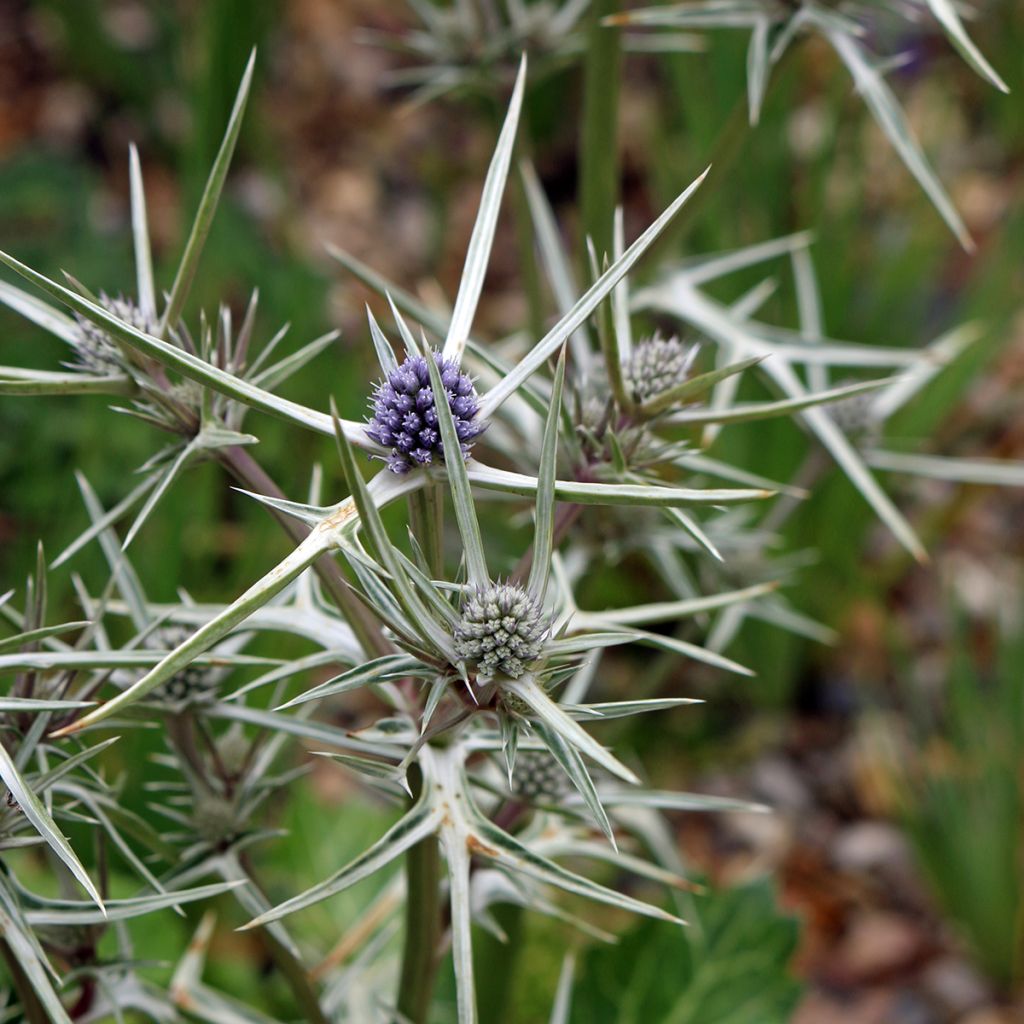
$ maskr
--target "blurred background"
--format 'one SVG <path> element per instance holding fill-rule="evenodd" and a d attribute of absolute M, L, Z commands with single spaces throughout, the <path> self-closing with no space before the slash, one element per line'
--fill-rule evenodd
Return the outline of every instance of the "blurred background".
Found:
<path fill-rule="evenodd" d="M 1024 491 L 895 478 L 886 483 L 929 546 L 931 565 L 915 566 L 897 550 L 843 477 L 829 474 L 785 526 L 787 549 L 816 551 L 786 595 L 798 609 L 836 632 L 829 646 L 748 620 L 728 653 L 759 672 L 742 681 L 652 659 L 617 662 L 611 685 L 657 687 L 709 700 L 686 715 L 646 716 L 617 742 L 637 750 L 655 782 L 766 800 L 776 815 L 680 819 L 677 837 L 692 867 L 722 889 L 738 885 L 783 928 L 778 954 L 800 986 L 792 1019 L 802 1024 L 993 1024 L 1019 1020 L 1024 967 L 1024 634 L 1021 630 Z M 288 396 L 323 409 L 332 395 L 345 416 L 361 416 L 371 364 L 362 308 L 372 298 L 323 254 L 332 241 L 426 300 L 453 294 L 495 134 L 494 105 L 462 95 L 410 108 L 407 94 L 383 84 L 402 58 L 360 40 L 360 29 L 401 32 L 414 22 L 402 4 L 351 0 L 104 2 L 97 0 L 0 0 L 0 246 L 52 277 L 64 270 L 111 295 L 132 289 L 126 147 L 135 141 L 142 155 L 158 275 L 165 288 L 221 135 L 249 49 L 259 46 L 256 85 L 191 307 L 198 312 L 228 301 L 238 313 L 258 286 L 262 338 L 291 323 L 285 345 L 295 348 L 333 326 L 343 331 L 337 346 L 289 383 Z M 786 65 L 726 174 L 671 246 L 684 257 L 812 229 L 827 334 L 842 339 L 919 347 L 963 321 L 978 321 L 983 336 L 890 426 L 889 435 L 940 453 L 1024 460 L 1024 6 L 1016 2 L 983 3 L 970 32 L 1013 90 L 1006 98 L 979 80 L 936 33 L 907 39 L 914 58 L 889 79 L 979 247 L 963 252 L 870 119 L 831 52 L 811 40 Z M 122 497 L 161 439 L 93 397 L 0 402 L 0 590 L 22 585 L 40 537 L 55 555 L 86 523 L 71 470 L 80 466 L 108 506 Z M 705 166 L 737 103 L 745 103 L 746 39 L 722 32 L 699 54 L 627 55 L 621 107 L 623 205 L 630 239 Z M 208 465 L 177 486 L 134 545 L 134 561 L 152 599 L 170 599 L 181 585 L 200 600 L 234 595 L 287 548 L 275 525 Z M 568 239 L 577 244 L 578 69 L 571 64 L 532 87 L 527 100 L 528 146 Z M 504 217 L 481 310 L 480 334 L 493 337 L 528 322 L 512 217 Z M 331 487 L 340 484 L 329 444 L 261 418 L 261 455 L 291 497 L 304 495 L 311 463 L 323 460 Z M 728 457 L 770 477 L 787 480 L 801 461 L 800 433 L 789 423 L 773 421 L 726 435 Z M 336 775 L 314 771 L 290 813 L 299 833 L 330 805 L 338 836 L 374 827 L 374 808 L 349 802 Z M 557 934 L 532 922 L 524 966 L 538 986 L 512 998 L 509 1021 L 540 1021 L 558 970 Z M 57 369 L 60 344 L 1 309 L 2 363 Z M 649 925 L 624 939 L 629 965 L 661 953 Z M 324 873 L 284 842 L 275 854 L 280 875 Z M 645 596 L 651 586 L 624 562 L 614 584 Z M 220 971 L 235 985 L 259 968 L 241 959 Z M 791 286 L 768 309 L 781 322 L 792 316 Z M 608 977 L 601 954 L 589 954 L 583 977 Z M 68 574 L 52 595 L 74 615 Z M 734 935 L 739 949 L 762 934 L 754 923 Z M 74 569 L 99 573 L 99 557 L 85 552 Z M 757 282 L 740 274 L 724 298 Z M 622 991 L 639 982 L 623 967 Z"/>

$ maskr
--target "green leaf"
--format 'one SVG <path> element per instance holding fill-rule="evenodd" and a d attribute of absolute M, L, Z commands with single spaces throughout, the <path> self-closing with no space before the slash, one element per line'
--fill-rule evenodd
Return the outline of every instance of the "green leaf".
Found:
<path fill-rule="evenodd" d="M 71 901 L 54 901 L 45 909 L 26 911 L 26 918 L 33 926 L 81 926 L 102 924 L 108 921 L 129 920 L 149 913 L 183 904 L 212 898 L 246 883 L 234 881 L 207 884 L 198 887 L 125 899 L 110 900 L 106 905 L 105 915 L 91 906 Z"/>
<path fill-rule="evenodd" d="M 532 715 L 565 741 L 611 773 L 631 784 L 640 784 L 637 776 L 594 739 L 557 704 L 553 701 L 531 675 L 527 673 L 517 679 L 505 681 L 502 685 L 502 689 L 512 694 L 528 706 Z"/>
<path fill-rule="evenodd" d="M 336 435 L 339 457 L 361 525 L 366 531 L 374 553 L 388 574 L 395 597 L 404 612 L 426 640 L 430 640 L 447 657 L 454 661 L 454 654 L 449 637 L 431 616 L 412 585 L 388 535 L 374 500 L 355 460 L 353 449 L 345 433 L 338 428 Z M 421 487 L 427 480 L 426 475 L 421 472 L 404 474 Z M 441 388 L 442 404 L 447 410 L 447 401 Z M 433 359 L 427 358 L 428 365 L 433 365 Z"/>
<path fill-rule="evenodd" d="M 436 831 L 439 823 L 439 814 L 427 803 L 420 803 L 408 812 L 378 840 L 352 861 L 333 875 L 296 896 L 274 907 L 244 925 L 241 931 L 260 926 L 327 899 L 375 873 L 422 839 Z"/>
<path fill-rule="evenodd" d="M 1010 93 L 1009 87 L 988 62 L 968 35 L 958 14 L 952 0 L 927 0 L 928 5 L 952 42 L 960 52 L 968 64 L 982 77 L 986 79 L 1003 93 Z"/>
<path fill-rule="evenodd" d="M 962 220 L 927 160 L 891 90 L 880 72 L 872 66 L 863 47 L 850 33 L 840 30 L 827 19 L 818 16 L 813 8 L 805 8 L 813 21 L 817 22 L 823 33 L 850 73 L 860 96 L 910 172 L 916 179 L 965 250 L 972 252 L 975 246 Z"/>
<path fill-rule="evenodd" d="M 671 388 L 656 395 L 642 405 L 641 414 L 648 416 L 657 415 L 677 403 L 692 401 L 709 390 L 720 381 L 743 372 L 762 361 L 763 356 L 756 356 L 690 378 Z"/>
<path fill-rule="evenodd" d="M 591 949 L 583 959 L 573 993 L 573 1024 L 765 1024 L 788 1024 L 800 994 L 800 987 L 789 967 L 797 944 L 798 929 L 794 920 L 780 915 L 770 883 L 760 882 L 730 890 L 712 890 L 707 896 L 694 900 L 698 927 L 682 930 L 653 922 L 641 924 L 622 937 L 617 947 Z"/>
<path fill-rule="evenodd" d="M 97 376 L 74 372 L 61 372 L 0 366 L 0 395 L 15 396 L 67 395 L 76 394 L 133 394 L 137 389 L 129 377 L 122 375 Z"/>
<path fill-rule="evenodd" d="M 140 161 L 136 147 L 133 142 L 129 148 L 129 166 L 131 205 L 131 218 L 137 285 L 137 295 L 139 307 L 147 317 L 155 318 L 157 313 L 156 296 L 143 181 Z"/>
<path fill-rule="evenodd" d="M 693 505 L 723 505 L 768 498 L 774 494 L 770 491 L 753 489 L 689 489 L 664 486 L 629 484 L 613 484 L 555 480 L 555 495 L 558 500 L 590 505 L 671 507 Z M 536 494 L 538 485 L 537 478 L 509 471 L 496 469 L 470 460 L 466 470 L 471 482 L 486 489 L 532 497 Z"/>
<path fill-rule="evenodd" d="M 37 628 L 0 641 L 0 654 L 10 651 L 16 651 L 24 645 L 37 642 L 44 639 L 61 635 L 65 633 L 85 628 L 91 624 L 87 621 L 77 621 L 46 627 Z"/>
<path fill-rule="evenodd" d="M 408 655 L 384 655 L 334 677 L 297 696 L 274 710 L 279 711 L 310 701 L 395 679 L 401 678 L 418 669 L 422 669 L 422 664 Z"/>

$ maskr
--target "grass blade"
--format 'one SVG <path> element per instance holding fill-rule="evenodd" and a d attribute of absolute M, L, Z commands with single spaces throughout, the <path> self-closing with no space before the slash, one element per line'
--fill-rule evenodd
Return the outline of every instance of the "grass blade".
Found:
<path fill-rule="evenodd" d="M 555 489 L 560 419 L 565 373 L 566 351 L 563 346 L 558 363 L 553 384 L 551 400 L 544 427 L 541 456 L 538 472 L 537 496 L 535 510 L 534 551 L 527 587 L 539 603 L 543 604 L 549 578 L 554 536 Z"/>
<path fill-rule="evenodd" d="M 526 75 L 526 54 L 522 58 L 508 110 L 485 181 L 480 206 L 469 244 L 459 289 L 443 349 L 443 356 L 460 362 L 470 331 L 487 269 L 502 198 L 508 174 L 524 92 Z"/>
<path fill-rule="evenodd" d="M 239 134 L 253 75 L 255 56 L 254 49 L 246 65 L 221 146 L 211 169 L 172 287 L 167 307 L 161 320 L 159 334 L 165 338 L 168 329 L 176 325 L 180 317 L 198 266 L 198 262 L 210 230 Z"/>

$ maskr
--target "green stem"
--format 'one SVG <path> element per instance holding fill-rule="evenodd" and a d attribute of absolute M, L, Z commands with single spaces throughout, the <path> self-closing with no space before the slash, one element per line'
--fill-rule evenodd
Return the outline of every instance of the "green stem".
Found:
<path fill-rule="evenodd" d="M 0 952 L 10 972 L 12 980 L 25 1021 L 29 1024 L 50 1024 L 50 1017 L 37 995 L 31 982 L 21 966 L 17 957 L 9 945 L 5 940 L 0 939 Z"/>
<path fill-rule="evenodd" d="M 435 836 L 428 836 L 410 849 L 405 857 L 406 873 L 405 936 L 397 1006 L 398 1012 L 414 1024 L 427 1024 L 436 973 L 441 920 L 440 892 L 441 870 L 439 845 Z M 407 775 L 415 800 L 419 796 L 423 781 L 418 765 L 413 764 Z"/>
<path fill-rule="evenodd" d="M 298 1007 L 302 1013 L 307 1024 L 331 1024 L 329 1019 L 322 1008 L 307 969 L 272 932 L 268 927 L 258 927 L 254 932 L 290 989 Z M 244 852 L 239 857 L 239 863 L 252 884 L 259 892 L 264 892 L 254 875 L 251 863 Z"/>
<path fill-rule="evenodd" d="M 481 985 L 478 995 L 478 1011 L 480 1020 L 493 1024 L 501 1024 L 511 1018 L 514 1000 L 516 969 L 524 938 L 524 915 L 522 907 L 512 904 L 501 904 L 493 908 L 493 914 L 498 924 L 505 933 L 507 941 L 503 942 L 488 932 L 484 932 L 474 939 L 475 975 L 482 981 L 486 980 L 486 985 Z"/>
<path fill-rule="evenodd" d="M 413 533 L 420 545 L 430 571 L 436 579 L 443 574 L 443 492 L 440 484 L 430 483 L 409 496 L 410 525 Z"/>
<path fill-rule="evenodd" d="M 612 252 L 614 212 L 618 201 L 620 160 L 618 150 L 617 125 L 621 54 L 619 30 L 602 26 L 602 19 L 617 12 L 618 0 L 596 0 L 592 5 L 584 68 L 579 180 L 580 205 L 584 235 L 592 238 L 599 258 Z M 584 281 L 591 276 L 584 250 Z"/>

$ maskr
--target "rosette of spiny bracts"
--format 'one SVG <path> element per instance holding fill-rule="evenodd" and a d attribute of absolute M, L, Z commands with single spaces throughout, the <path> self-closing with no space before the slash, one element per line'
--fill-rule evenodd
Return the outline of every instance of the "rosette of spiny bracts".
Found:
<path fill-rule="evenodd" d="M 23 611 L 15 607 L 13 591 L 0 597 L 0 618 L 7 634 L 0 641 L 0 676 L 11 683 L 0 700 L 0 772 L 6 795 L 0 807 L 0 843 L 5 867 L 0 883 L 0 909 L 5 957 L 19 966 L 16 1003 L 60 1024 L 87 1013 L 98 992 L 137 989 L 136 962 L 127 921 L 218 896 L 246 884 L 240 877 L 209 881 L 216 874 L 208 870 L 180 883 L 160 876 L 159 862 L 166 865 L 169 848 L 153 827 L 123 804 L 124 776 L 111 778 L 102 768 L 105 753 L 118 737 L 92 743 L 49 735 L 78 710 L 89 707 L 102 681 L 134 665 L 146 666 L 162 656 L 156 651 L 111 651 L 102 644 L 104 629 L 87 601 L 84 620 L 47 625 L 47 568 L 40 549 L 38 568 L 25 589 Z M 89 874 L 65 834 L 71 824 L 88 827 L 99 867 L 95 877 Z M 41 851 L 57 891 L 37 892 Z M 110 898 L 110 876 L 118 873 L 119 896 Z M 126 881 L 134 877 L 140 887 L 136 894 L 126 896 Z"/>
<path fill-rule="evenodd" d="M 514 82 L 522 54 L 530 56 L 534 82 L 580 57 L 584 48 L 586 19 L 591 0 L 542 0 L 535 2 L 440 3 L 435 0 L 409 0 L 408 11 L 419 23 L 405 31 L 386 32 L 364 29 L 360 35 L 367 43 L 398 53 L 406 66 L 388 73 L 387 82 L 396 88 L 412 88 L 412 102 L 424 102 L 451 94 L 473 94 L 488 97 L 507 92 Z"/>
<path fill-rule="evenodd" d="M 387 74 L 386 82 L 394 88 L 412 89 L 410 101 L 417 104 L 455 95 L 467 95 L 489 99 L 506 94 L 514 81 L 522 53 L 532 61 L 534 83 L 582 59 L 586 50 L 588 29 L 593 19 L 591 0 L 513 0 L 509 2 L 440 3 L 435 0 L 410 0 L 407 6 L 417 24 L 400 31 L 361 30 L 361 38 L 369 44 L 397 53 L 403 65 Z M 695 33 L 676 32 L 668 38 L 642 33 L 626 33 L 624 48 L 648 52 L 662 49 L 674 52 L 703 50 L 703 39 Z"/>
<path fill-rule="evenodd" d="M 961 7 L 950 0 L 922 0 L 918 3 L 825 5 L 809 0 L 690 0 L 686 2 L 632 10 L 608 17 L 604 23 L 631 29 L 664 29 L 667 49 L 672 49 L 671 36 L 677 33 L 734 30 L 749 32 L 747 66 L 747 103 L 751 125 L 756 124 L 775 69 L 802 36 L 815 36 L 825 41 L 851 77 L 858 95 L 904 164 L 962 245 L 971 250 L 974 245 L 954 204 L 932 168 L 886 78 L 890 71 L 915 58 L 913 53 L 880 59 L 871 52 L 869 39 L 895 36 L 905 41 L 909 31 L 921 36 L 923 22 L 944 33 L 974 71 L 1004 94 L 1010 90 L 971 39 L 961 19 Z"/>
<path fill-rule="evenodd" d="M 258 295 L 254 293 L 239 324 L 227 306 L 221 306 L 212 322 L 202 315 L 197 333 L 191 332 L 182 317 L 234 151 L 252 79 L 253 63 L 251 59 L 243 76 L 220 150 L 214 163 L 169 291 L 160 295 L 156 284 L 148 230 L 148 220 L 140 158 L 132 146 L 129 159 L 130 203 L 136 283 L 135 295 L 94 293 L 74 278 L 68 278 L 73 290 L 106 314 L 107 321 L 97 321 L 72 308 L 70 315 L 7 282 L 0 282 L 0 301 L 66 345 L 69 354 L 62 370 L 34 370 L 0 365 L 0 396 L 110 395 L 117 411 L 131 414 L 175 438 L 141 468 L 142 481 L 126 496 L 120 515 L 142 503 L 126 541 L 134 538 L 166 489 L 189 467 L 204 458 L 217 458 L 245 486 L 254 486 L 250 457 L 238 447 L 254 444 L 257 439 L 241 429 L 248 405 L 229 393 L 213 391 L 167 364 L 126 344 L 112 325 L 127 327 L 191 358 L 221 368 L 239 380 L 264 389 L 274 389 L 335 341 L 334 331 L 275 361 L 273 354 L 288 332 L 285 326 L 260 348 L 255 344 Z"/>
<path fill-rule="evenodd" d="M 608 933 L 561 907 L 552 894 L 563 892 L 662 920 L 679 920 L 659 906 L 616 891 L 560 863 L 605 865 L 668 892 L 690 894 L 694 887 L 680 873 L 657 863 L 643 827 L 634 827 L 629 811 L 685 810 L 758 812 L 764 808 L 739 802 L 629 787 L 602 776 L 593 788 L 606 802 L 618 845 L 595 839 L 589 802 L 569 785 L 558 784 L 565 771 L 564 753 L 556 759 L 536 736 L 523 737 L 521 749 L 513 754 L 510 783 L 507 776 L 507 735 L 495 725 L 493 713 L 481 710 L 426 742 L 416 718 L 400 713 L 354 735 L 377 753 L 374 757 L 335 756 L 339 763 L 385 793 L 399 793 L 396 783 L 412 754 L 420 778 L 415 799 L 400 819 L 361 855 L 321 882 L 254 919 L 247 927 L 265 926 L 332 897 L 380 871 L 425 838 L 436 838 L 444 855 L 450 913 L 448 936 L 457 984 L 459 1022 L 476 1021 L 471 926 L 477 924 L 500 933 L 491 911 L 497 904 L 511 904 L 554 917 L 598 940 L 610 940 Z M 617 705 L 578 705 L 571 710 L 578 719 L 594 721 L 652 710 L 640 702 Z M 374 931 L 386 936 L 397 907 L 387 908 L 385 889 L 381 901 L 368 908 L 365 941 L 372 944 Z M 532 786 L 528 796 L 518 780 L 525 774 L 536 775 L 535 758 L 546 758 L 544 792 Z M 364 934 L 357 921 L 352 931 Z M 664 707 L 672 702 L 648 702 Z"/>
<path fill-rule="evenodd" d="M 805 496 L 806 486 L 767 480 L 756 468 L 714 456 L 713 444 L 729 426 L 791 417 L 810 430 L 895 535 L 912 553 L 924 555 L 914 532 L 878 484 L 860 452 L 826 413 L 831 406 L 899 391 L 940 368 L 956 353 L 946 343 L 919 350 L 841 342 L 824 336 L 806 234 L 694 259 L 634 294 L 626 275 L 621 275 L 598 316 L 582 321 L 573 315 L 595 288 L 581 289 L 554 216 L 532 167 L 524 163 L 520 169 L 532 219 L 539 258 L 564 323 L 570 323 L 561 467 L 579 483 L 601 482 L 623 487 L 661 486 L 674 477 L 708 485 L 717 480 L 781 493 L 789 502 Z M 782 578 L 770 568 L 780 537 L 748 509 L 701 504 L 621 509 L 580 517 L 581 503 L 566 501 L 559 509 L 559 532 L 572 528 L 575 544 L 611 560 L 639 551 L 677 599 L 698 597 L 709 560 L 719 565 L 737 559 L 755 571 L 747 574 L 751 583 Z M 488 386 L 480 410 L 487 413 L 496 393 L 515 413 L 491 420 L 484 441 L 508 463 L 528 473 L 550 399 L 550 384 L 530 378 L 513 394 L 517 360 L 531 361 L 531 340 L 526 334 L 509 336 L 496 350 L 471 337 L 466 342 L 466 362 Z M 710 297 L 705 287 L 729 275 L 778 257 L 791 259 L 800 321 L 796 328 L 777 327 L 755 317 L 777 285 L 770 276 L 728 306 Z M 395 310 L 416 319 L 434 338 L 445 339 L 451 322 L 347 253 L 334 249 L 334 256 L 367 286 L 387 296 Z M 821 638 L 829 633 L 796 614 L 779 592 L 766 592 L 746 606 L 787 627 Z M 739 382 L 754 373 L 782 397 L 738 401 Z M 823 368 L 858 372 L 895 370 L 895 376 L 832 385 Z M 677 318 L 680 336 L 643 333 L 637 326 L 650 316 Z M 620 214 L 615 221 L 613 268 L 627 255 Z M 607 280 L 592 252 L 590 263 L 594 280 Z"/>

